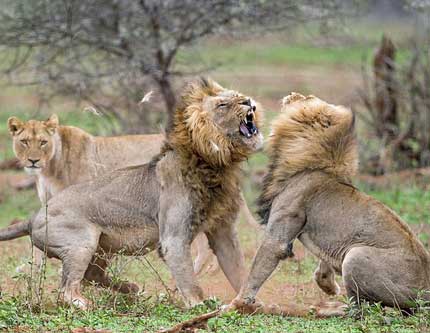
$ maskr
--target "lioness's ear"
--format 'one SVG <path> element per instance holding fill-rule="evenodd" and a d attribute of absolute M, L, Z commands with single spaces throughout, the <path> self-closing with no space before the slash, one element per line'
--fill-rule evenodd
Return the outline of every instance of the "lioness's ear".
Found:
<path fill-rule="evenodd" d="M 24 124 L 21 120 L 16 117 L 10 117 L 8 120 L 8 129 L 11 135 L 13 136 L 20 133 L 22 130 L 24 126 Z"/>
<path fill-rule="evenodd" d="M 56 130 L 59 125 L 59 120 L 57 115 L 55 114 L 54 114 L 50 116 L 44 123 L 47 128 L 47 129 L 51 135 L 55 133 Z"/>

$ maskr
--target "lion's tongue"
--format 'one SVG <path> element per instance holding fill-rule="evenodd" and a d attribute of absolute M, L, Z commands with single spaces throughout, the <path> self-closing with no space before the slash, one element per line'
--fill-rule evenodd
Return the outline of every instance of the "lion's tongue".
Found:
<path fill-rule="evenodd" d="M 245 137 L 250 138 L 252 135 L 247 127 L 245 123 L 242 122 L 240 125 L 240 129 L 241 135 L 242 133 Z"/>

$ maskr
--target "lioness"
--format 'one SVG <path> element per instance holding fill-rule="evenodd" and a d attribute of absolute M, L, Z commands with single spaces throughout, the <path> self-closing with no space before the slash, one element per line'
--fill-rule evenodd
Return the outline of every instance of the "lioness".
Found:
<path fill-rule="evenodd" d="M 15 155 L 27 173 L 35 175 L 38 195 L 42 204 L 64 189 L 69 186 L 87 181 L 113 170 L 129 166 L 147 163 L 160 151 L 164 138 L 163 134 L 143 135 L 131 135 L 112 137 L 96 137 L 76 127 L 60 125 L 57 115 L 52 115 L 47 121 L 30 120 L 26 122 L 12 116 L 8 120 L 8 128 L 13 140 L 13 148 Z M 197 274 L 203 267 L 208 258 L 209 252 L 207 241 L 204 236 L 200 236 L 196 241 L 198 255 L 195 261 L 195 270 Z M 242 196 L 243 203 L 241 210 L 249 224 L 255 225 L 254 220 Z M 41 255 L 40 251 L 34 251 L 36 264 L 41 263 Z"/>
<path fill-rule="evenodd" d="M 47 202 L 47 217 L 44 208 L 28 222 L 21 222 L 0 231 L 0 241 L 30 235 L 34 244 L 40 249 L 46 249 L 48 256 L 61 259 L 63 267 L 62 289 L 64 301 L 86 309 L 89 303 L 80 293 L 80 283 L 83 278 L 100 283 L 103 287 L 111 282 L 105 272 L 106 262 L 97 254 L 122 252 L 130 255 L 143 254 L 157 248 L 170 269 L 180 291 L 188 305 L 193 305 L 203 300 L 203 292 L 195 280 L 189 246 L 197 233 L 204 231 L 225 275 L 237 292 L 241 287 L 244 268 L 244 259 L 239 244 L 234 224 L 240 203 L 239 175 L 241 162 L 262 146 L 263 139 L 258 129 L 258 114 L 253 100 L 237 92 L 225 89 L 213 81 L 202 80 L 187 86 L 175 114 L 174 126 L 168 136 L 161 153 L 148 164 L 118 170 L 104 175 L 89 182 L 70 186 Z M 123 283 L 116 288 L 130 288 L 128 284 Z"/>
<path fill-rule="evenodd" d="M 254 302 L 257 292 L 276 267 L 280 260 L 290 255 L 290 243 L 297 237 L 308 250 L 321 260 L 315 275 L 316 281 L 323 291 L 330 294 L 337 293 L 340 289 L 334 279 L 334 272 L 342 275 L 348 297 L 352 297 L 358 302 L 362 299 L 404 309 L 412 307 L 419 291 L 430 289 L 430 256 L 406 224 L 392 211 L 381 203 L 356 189 L 350 182 L 357 169 L 357 145 L 355 141 L 353 112 L 343 107 L 329 104 L 313 96 L 307 97 L 294 93 L 283 99 L 283 112 L 273 124 L 273 129 L 268 145 L 268 153 L 270 160 L 269 171 L 264 181 L 263 190 L 259 199 L 260 215 L 267 225 L 264 239 L 254 259 L 249 276 L 241 291 L 229 308 L 246 307 Z"/>
<path fill-rule="evenodd" d="M 95 137 L 77 127 L 60 125 L 58 117 L 54 114 L 46 121 L 31 120 L 24 122 L 16 117 L 9 117 L 8 122 L 8 128 L 13 140 L 13 150 L 20 163 L 26 172 L 36 176 L 37 191 L 40 201 L 44 203 L 68 186 L 87 181 L 105 173 L 119 168 L 146 163 L 150 161 L 152 157 L 159 153 L 163 140 L 163 135 L 156 134 L 152 135 L 134 135 L 111 137 Z"/>

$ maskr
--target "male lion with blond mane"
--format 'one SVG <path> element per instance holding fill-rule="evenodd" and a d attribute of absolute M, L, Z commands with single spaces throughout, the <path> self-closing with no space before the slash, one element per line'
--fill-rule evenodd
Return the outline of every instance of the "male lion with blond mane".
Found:
<path fill-rule="evenodd" d="M 86 309 L 90 302 L 80 294 L 80 283 L 83 278 L 105 286 L 111 283 L 105 272 L 106 263 L 98 254 L 112 254 L 120 252 L 131 255 L 142 255 L 156 248 L 166 262 L 187 305 L 195 305 L 203 300 L 203 293 L 195 279 L 189 245 L 199 232 L 205 233 L 222 269 L 235 290 L 239 291 L 243 279 L 244 260 L 235 229 L 235 222 L 241 200 L 239 183 L 241 162 L 262 146 L 263 139 L 258 129 L 258 112 L 252 99 L 237 92 L 225 89 L 213 81 L 202 80 L 187 86 L 176 111 L 173 129 L 168 134 L 161 153 L 148 164 L 117 170 L 99 177 L 92 181 L 71 186 L 49 200 L 47 210 L 41 209 L 29 222 L 21 222 L 0 231 L 0 240 L 6 240 L 28 235 L 39 249 L 46 249 L 48 256 L 60 259 L 63 267 L 62 288 L 64 301 Z M 133 285 L 123 282 L 115 288 L 133 289 Z"/>
<path fill-rule="evenodd" d="M 8 128 L 13 140 L 13 151 L 26 172 L 35 176 L 38 195 L 42 204 L 69 186 L 87 181 L 116 169 L 147 163 L 160 151 L 165 136 L 160 134 L 144 135 L 130 135 L 111 137 L 96 137 L 76 127 L 60 125 L 57 115 L 52 115 L 47 121 L 30 120 L 26 122 L 12 116 L 8 120 Z M 195 243 L 197 247 L 197 257 L 195 261 L 195 269 L 196 273 L 200 272 L 208 258 L 209 252 L 207 241 L 204 236 L 199 235 Z M 250 225 L 255 225 L 254 220 L 242 196 L 242 203 L 241 210 Z M 35 251 L 35 263 L 39 264 L 41 260 L 41 252 Z"/>
<path fill-rule="evenodd" d="M 240 293 L 227 309 L 245 307 L 253 303 L 257 292 L 281 260 L 289 256 L 292 243 L 297 237 L 308 250 L 321 260 L 315 275 L 316 283 L 328 294 L 339 293 L 339 288 L 334 279 L 334 272 L 341 274 L 348 296 L 358 302 L 363 299 L 402 309 L 412 308 L 421 290 L 430 290 L 430 258 L 426 250 L 409 228 L 393 211 L 378 201 L 356 189 L 351 182 L 358 166 L 357 147 L 354 131 L 354 114 L 346 108 L 329 104 L 313 96 L 307 97 L 294 93 L 284 98 L 282 113 L 273 125 L 273 131 L 268 143 L 269 171 L 265 179 L 262 193 L 259 199 L 260 215 L 266 225 L 265 236 L 253 262 L 249 276 Z"/>

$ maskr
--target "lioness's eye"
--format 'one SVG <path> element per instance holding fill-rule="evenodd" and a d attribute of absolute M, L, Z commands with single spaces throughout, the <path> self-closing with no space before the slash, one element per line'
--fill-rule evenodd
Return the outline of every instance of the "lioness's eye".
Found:
<path fill-rule="evenodd" d="M 25 146 L 29 145 L 28 144 L 28 141 L 24 139 L 19 141 Z"/>
<path fill-rule="evenodd" d="M 41 140 L 40 144 L 41 146 L 45 146 L 48 142 L 45 140 Z"/>

